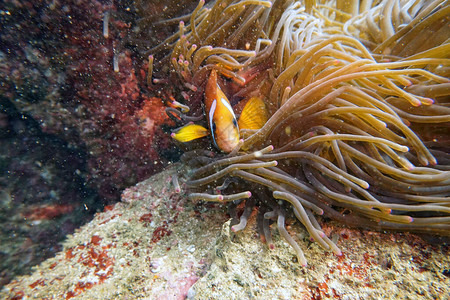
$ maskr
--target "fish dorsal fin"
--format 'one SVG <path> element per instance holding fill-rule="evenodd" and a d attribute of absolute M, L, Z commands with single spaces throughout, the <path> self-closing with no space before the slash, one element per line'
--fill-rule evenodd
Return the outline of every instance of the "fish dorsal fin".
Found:
<path fill-rule="evenodd" d="M 248 129 L 257 130 L 261 128 L 266 123 L 268 119 L 268 115 L 267 110 L 265 104 L 261 98 L 257 97 L 251 97 L 245 105 L 240 116 L 238 123 L 240 129 Z"/>
<path fill-rule="evenodd" d="M 208 129 L 202 126 L 194 124 L 189 124 L 187 125 L 182 127 L 178 129 L 171 134 L 171 137 L 180 142 L 187 142 L 200 138 L 207 136 L 209 133 Z"/>

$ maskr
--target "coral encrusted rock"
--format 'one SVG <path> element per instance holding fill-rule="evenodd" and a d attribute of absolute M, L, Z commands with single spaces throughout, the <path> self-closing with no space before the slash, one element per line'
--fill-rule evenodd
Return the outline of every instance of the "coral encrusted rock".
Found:
<path fill-rule="evenodd" d="M 176 165 L 122 192 L 122 202 L 106 207 L 105 211 L 96 215 L 93 221 L 78 230 L 65 241 L 63 250 L 34 269 L 34 274 L 16 278 L 0 292 L 0 299 L 38 298 L 57 299 L 187 299 L 325 299 L 329 298 L 364 299 L 441 299 L 450 293 L 449 269 L 450 264 L 449 247 L 444 244 L 430 245 L 417 235 L 401 233 L 384 233 L 346 228 L 326 220 L 321 220 L 324 229 L 334 240 L 344 253 L 340 256 L 324 251 L 315 243 L 308 240 L 306 231 L 296 223 L 287 224 L 288 231 L 302 233 L 295 236 L 305 253 L 308 263 L 308 267 L 302 267 L 296 260 L 294 251 L 278 234 L 273 227 L 275 249 L 271 250 L 259 239 L 254 212 L 246 229 L 236 234 L 230 230 L 230 222 L 225 205 L 205 203 L 191 203 L 183 193 L 177 194 L 171 184 L 171 178 L 177 170 Z"/>

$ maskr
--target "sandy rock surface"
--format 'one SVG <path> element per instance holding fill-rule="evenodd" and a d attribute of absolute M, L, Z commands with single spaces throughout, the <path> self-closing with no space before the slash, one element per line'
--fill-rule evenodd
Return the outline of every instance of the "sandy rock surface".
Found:
<path fill-rule="evenodd" d="M 309 239 L 307 232 L 295 222 L 288 223 L 288 230 L 298 239 L 308 261 L 308 267 L 302 267 L 296 262 L 294 250 L 273 229 L 275 249 L 271 250 L 258 238 L 254 215 L 245 230 L 238 233 L 231 232 L 226 207 L 219 204 L 191 203 L 183 193 L 177 194 L 171 184 L 171 177 L 177 167 L 172 167 L 122 192 L 122 202 L 109 207 L 67 239 L 61 252 L 36 267 L 31 275 L 16 278 L 0 292 L 0 299 L 139 299 L 328 299 L 443 299 L 450 294 L 450 264 L 449 247 L 442 244 L 431 245 L 415 235 L 400 233 L 381 233 L 370 231 L 349 229 L 329 221 L 322 221 L 323 229 L 338 245 L 344 254 L 340 257 L 325 251 Z"/>

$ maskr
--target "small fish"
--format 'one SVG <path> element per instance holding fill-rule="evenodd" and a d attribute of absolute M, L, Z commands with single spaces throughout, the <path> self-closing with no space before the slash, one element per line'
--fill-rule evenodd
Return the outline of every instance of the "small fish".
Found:
<path fill-rule="evenodd" d="M 205 97 L 204 101 L 209 130 L 202 126 L 191 123 L 173 132 L 171 136 L 176 140 L 182 142 L 186 142 L 201 138 L 211 134 L 214 143 L 217 148 L 224 152 L 229 153 L 238 145 L 240 137 L 239 128 L 244 129 L 252 129 L 256 130 L 262 127 L 267 121 L 267 111 L 264 102 L 258 97 L 253 97 L 248 100 L 243 109 L 238 122 L 232 107 L 229 101 L 221 89 L 217 82 L 217 74 L 215 70 L 212 70 L 205 89 Z"/>

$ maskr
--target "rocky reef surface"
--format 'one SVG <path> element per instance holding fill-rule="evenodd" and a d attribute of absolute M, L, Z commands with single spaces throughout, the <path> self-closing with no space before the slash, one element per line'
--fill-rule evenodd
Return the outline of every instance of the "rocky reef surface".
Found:
<path fill-rule="evenodd" d="M 59 243 L 69 233 L 90 219 L 93 213 L 104 206 L 118 201 L 122 190 L 160 171 L 176 150 L 170 144 L 170 136 L 163 131 L 168 119 L 164 111 L 163 100 L 152 91 L 152 95 L 141 91 L 146 88 L 145 65 L 134 51 L 127 46 L 126 40 L 133 23 L 133 12 L 126 5 L 127 1 L 88 1 L 84 0 L 54 1 L 21 1 L 8 0 L 0 2 L 0 240 L 0 288 L 14 277 L 30 272 L 30 268 L 61 250 Z M 155 13 L 164 6 L 162 1 L 155 4 Z"/>
<path fill-rule="evenodd" d="M 187 299 L 433 299 L 442 299 L 450 293 L 450 280 L 448 268 L 450 264 L 449 247 L 443 243 L 433 245 L 426 242 L 419 236 L 406 233 L 384 233 L 346 228 L 327 220 L 321 220 L 323 229 L 337 244 L 344 253 L 339 257 L 324 251 L 315 243 L 308 240 L 306 231 L 295 222 L 288 225 L 290 233 L 299 232 L 296 236 L 304 250 L 308 263 L 308 267 L 302 267 L 296 262 L 294 250 L 283 240 L 273 227 L 275 249 L 271 250 L 260 241 L 256 229 L 255 213 L 244 231 L 236 233 L 230 231 L 230 220 L 225 206 L 220 204 L 190 202 L 183 192 L 177 194 L 171 184 L 171 178 L 178 168 L 174 165 L 162 172 L 123 191 L 121 202 L 107 207 L 89 223 L 79 229 L 64 242 L 63 250 L 34 268 L 32 275 L 18 277 L 5 286 L 0 293 L 1 299 L 22 299 L 35 298 L 58 299 Z"/>

